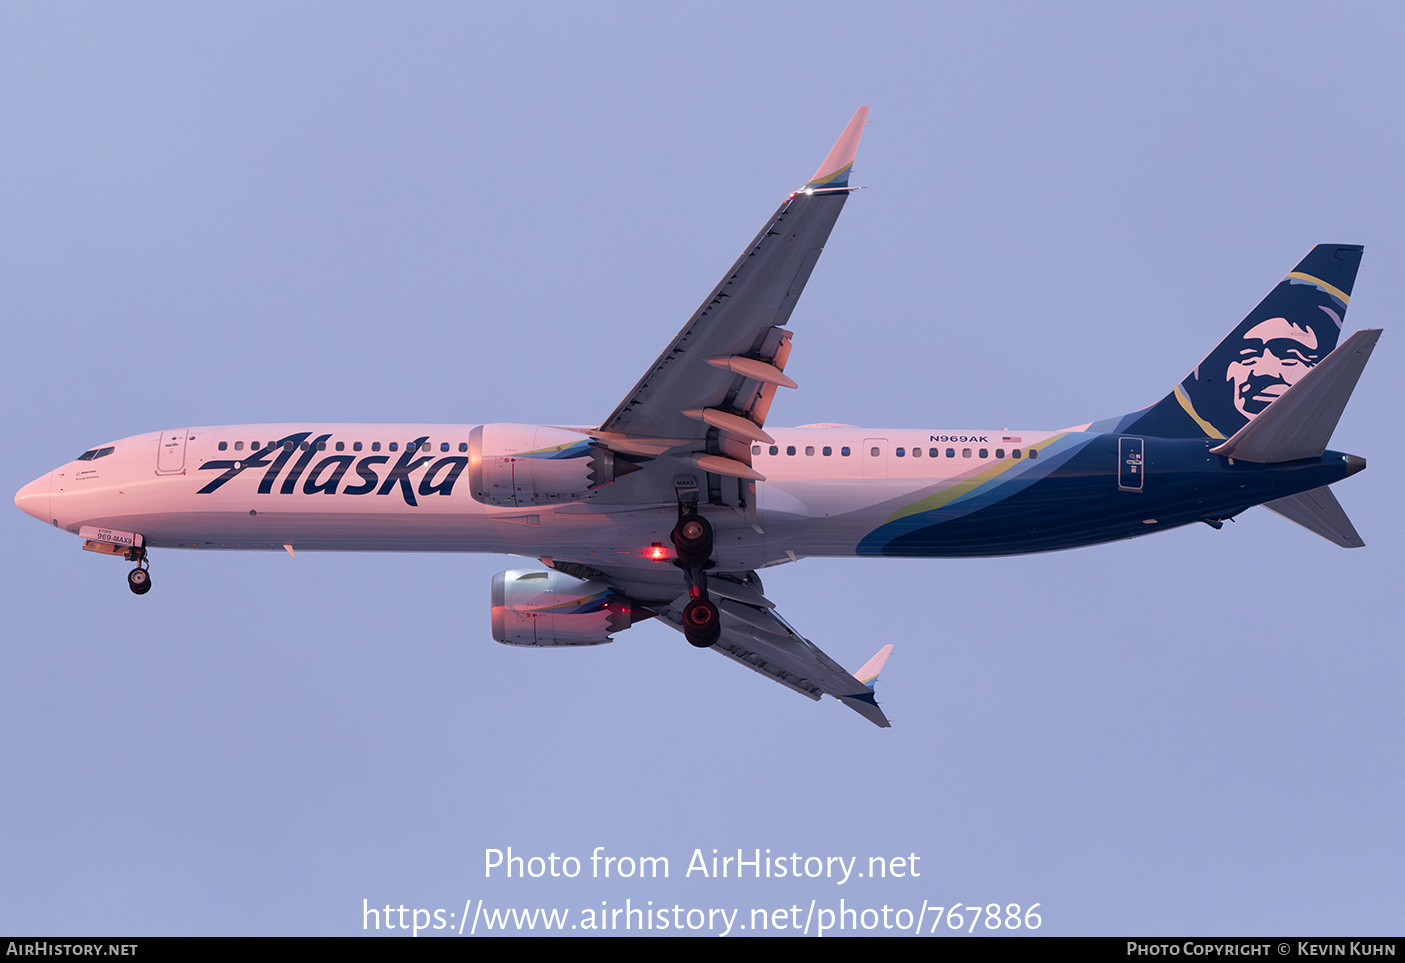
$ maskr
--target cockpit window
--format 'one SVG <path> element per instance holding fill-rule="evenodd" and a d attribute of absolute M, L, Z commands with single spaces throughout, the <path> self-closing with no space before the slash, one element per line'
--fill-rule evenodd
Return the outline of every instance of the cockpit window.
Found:
<path fill-rule="evenodd" d="M 81 454 L 76 460 L 90 461 L 104 457 L 110 454 L 114 451 L 114 445 L 100 448 L 88 450 Z"/>

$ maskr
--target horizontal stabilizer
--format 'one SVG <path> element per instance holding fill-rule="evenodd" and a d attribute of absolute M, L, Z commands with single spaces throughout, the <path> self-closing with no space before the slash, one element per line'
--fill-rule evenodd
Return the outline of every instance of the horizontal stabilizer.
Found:
<path fill-rule="evenodd" d="M 1365 329 L 1357 332 L 1303 376 L 1266 409 L 1222 444 L 1212 449 L 1215 454 L 1251 462 L 1271 464 L 1322 456 L 1344 408 L 1381 333 L 1379 329 Z"/>
<path fill-rule="evenodd" d="M 1264 503 L 1265 507 L 1340 546 L 1349 548 L 1362 547 L 1364 543 L 1330 489 L 1324 486 L 1313 490 L 1296 494 Z"/>

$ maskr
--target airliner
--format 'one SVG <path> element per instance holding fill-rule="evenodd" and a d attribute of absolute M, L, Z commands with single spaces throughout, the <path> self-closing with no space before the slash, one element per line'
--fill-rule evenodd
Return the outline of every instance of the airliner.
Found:
<path fill-rule="evenodd" d="M 759 571 L 808 556 L 951 558 L 1043 552 L 1124 539 L 1199 522 L 1214 527 L 1259 504 L 1346 548 L 1363 543 L 1328 486 L 1365 468 L 1365 460 L 1326 447 L 1381 331 L 1360 330 L 1338 343 L 1363 248 L 1329 243 L 1314 247 L 1187 377 L 1150 408 L 1055 431 L 936 427 L 865 429 L 839 423 L 767 428 L 773 400 L 796 383 L 784 373 L 791 350 L 790 316 L 851 191 L 850 174 L 869 108 L 861 107 L 810 182 L 788 196 L 665 350 L 602 422 L 582 424 L 289 424 L 175 428 L 99 444 L 22 488 L 14 500 L 25 513 L 81 538 L 83 549 L 135 562 L 127 581 L 137 596 L 149 592 L 152 548 L 489 552 L 537 559 L 540 566 L 503 571 L 491 580 L 493 638 L 517 646 L 589 646 L 650 618 L 812 699 L 830 695 L 882 728 L 890 724 L 873 691 L 891 644 L 852 674 L 785 621 L 765 594 Z"/>

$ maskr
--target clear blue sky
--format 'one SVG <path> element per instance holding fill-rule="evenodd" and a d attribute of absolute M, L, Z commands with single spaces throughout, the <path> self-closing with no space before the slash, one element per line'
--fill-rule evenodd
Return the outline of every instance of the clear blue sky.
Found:
<path fill-rule="evenodd" d="M 807 560 L 766 573 L 767 591 L 794 625 L 851 668 L 888 641 L 898 646 L 878 690 L 895 728 L 880 732 L 832 700 L 816 705 L 646 623 L 593 651 L 519 651 L 492 642 L 487 618 L 490 576 L 521 560 L 467 556 L 154 553 L 152 594 L 133 598 L 118 564 L 10 509 L 0 514 L 6 553 L 0 657 L 0 931 L 35 934 L 359 934 L 363 903 L 426 908 L 635 905 L 751 908 L 1040 903 L 1044 934 L 1399 934 L 1404 840 L 1401 472 L 1402 202 L 1405 15 L 1383 5 L 804 4 L 415 6 L 241 4 L 6 4 L 0 8 L 0 391 L 6 492 L 103 441 L 170 427 L 267 421 L 594 422 L 609 413 L 783 197 L 811 174 L 858 104 L 873 105 L 850 200 L 793 319 L 795 390 L 774 405 L 773 423 L 1053 429 L 1142 407 L 1164 394 L 1315 242 L 1367 245 L 1346 327 L 1387 329 L 1332 443 L 1371 462 L 1337 492 L 1369 545 L 1346 552 L 1259 508 L 1230 524 L 1046 556 L 978 561 Z M 824 857 L 919 856 L 920 879 L 852 882 L 683 878 L 694 848 Z M 519 854 L 668 856 L 669 881 L 484 879 L 484 850 L 510 846 Z"/>

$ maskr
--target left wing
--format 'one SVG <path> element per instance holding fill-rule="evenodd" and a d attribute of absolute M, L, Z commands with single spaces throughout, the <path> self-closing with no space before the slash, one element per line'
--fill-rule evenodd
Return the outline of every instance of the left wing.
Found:
<path fill-rule="evenodd" d="M 869 107 L 860 107 L 813 179 L 786 199 L 705 301 L 610 416 L 596 429 L 585 432 L 616 453 L 651 458 L 669 452 L 710 474 L 754 481 L 762 478 L 750 467 L 750 445 L 773 442 L 763 427 L 777 386 L 796 387 L 783 371 L 790 349 L 790 332 L 784 329 L 849 193 L 849 176 Z M 669 487 L 671 499 L 671 469 L 653 481 Z"/>
<path fill-rule="evenodd" d="M 834 697 L 880 727 L 890 727 L 890 722 L 875 700 L 874 684 L 894 646 L 886 645 L 856 673 L 852 675 L 819 648 L 799 634 L 775 612 L 773 603 L 745 584 L 734 582 L 724 577 L 713 577 L 708 584 L 722 615 L 722 637 L 711 647 L 716 651 L 816 701 L 825 693 Z M 659 618 L 682 632 L 682 606 L 688 600 L 685 596 Z"/>

